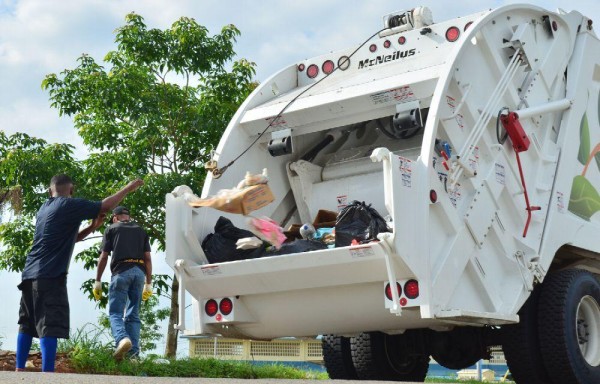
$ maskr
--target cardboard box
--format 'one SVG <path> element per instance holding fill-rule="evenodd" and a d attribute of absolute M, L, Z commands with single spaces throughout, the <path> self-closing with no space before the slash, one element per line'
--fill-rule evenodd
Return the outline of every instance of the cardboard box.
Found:
<path fill-rule="evenodd" d="M 245 188 L 238 192 L 229 195 L 212 197 L 189 203 L 192 207 L 211 207 L 226 212 L 246 215 L 267 205 L 274 201 L 274 197 L 268 184 L 260 184 Z"/>
<path fill-rule="evenodd" d="M 331 228 L 335 227 L 337 216 L 337 212 L 326 210 L 319 210 L 312 223 L 315 228 L 322 228 L 326 227 Z M 291 224 L 284 233 L 290 242 L 296 239 L 301 239 L 300 235 L 299 230 L 303 224 Z"/>

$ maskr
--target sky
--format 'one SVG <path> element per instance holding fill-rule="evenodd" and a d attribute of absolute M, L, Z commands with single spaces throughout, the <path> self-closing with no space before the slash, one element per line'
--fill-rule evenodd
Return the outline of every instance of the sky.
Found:
<path fill-rule="evenodd" d="M 366 0 L 306 0 L 300 1 L 278 0 L 67 0 L 0 0 L 0 129 L 10 134 L 19 131 L 53 142 L 65 142 L 75 145 L 77 156 L 85 156 L 86 150 L 76 133 L 70 118 L 58 116 L 58 112 L 50 107 L 47 93 L 41 89 L 41 82 L 47 74 L 60 72 L 76 66 L 76 59 L 85 52 L 100 62 L 107 52 L 116 48 L 114 41 L 114 30 L 124 24 L 125 15 L 133 11 L 143 16 L 148 27 L 166 29 L 181 16 L 191 17 L 215 34 L 225 25 L 234 23 L 241 32 L 235 48 L 239 58 L 245 58 L 256 63 L 256 80 L 263 81 L 276 71 L 298 61 L 332 51 L 356 46 L 382 27 L 382 16 L 393 12 L 418 6 L 429 6 L 436 22 L 512 3 L 531 3 L 553 11 L 559 8 L 569 11 L 574 10 L 600 22 L 600 0 L 529 0 L 513 1 L 491 0 L 418 1 Z M 0 349 L 14 349 L 19 296 L 16 285 L 20 279 L 18 274 L 0 271 L 0 293 L 5 310 L 0 312 Z M 95 322 L 99 313 L 78 289 L 82 282 L 93 275 L 72 264 L 69 277 L 72 328 L 77 328 L 88 322 Z M 160 255 L 155 255 L 154 267 L 160 273 L 171 273 Z M 179 350 L 187 351 L 187 346 L 182 343 Z"/>

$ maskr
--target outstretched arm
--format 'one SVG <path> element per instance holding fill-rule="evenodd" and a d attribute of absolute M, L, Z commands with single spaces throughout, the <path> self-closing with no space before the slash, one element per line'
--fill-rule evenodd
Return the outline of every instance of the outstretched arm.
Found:
<path fill-rule="evenodd" d="M 79 232 L 77 236 L 76 241 L 77 242 L 84 240 L 88 235 L 98 229 L 102 224 L 104 220 L 106 215 L 102 213 L 97 216 L 98 217 L 91 221 L 91 223 L 86 227 Z"/>
<path fill-rule="evenodd" d="M 114 194 L 110 196 L 103 199 L 100 212 L 101 214 L 105 214 L 117 206 L 126 196 L 128 194 L 137 190 L 140 186 L 144 184 L 143 180 L 139 178 L 129 183 L 123 188 Z"/>

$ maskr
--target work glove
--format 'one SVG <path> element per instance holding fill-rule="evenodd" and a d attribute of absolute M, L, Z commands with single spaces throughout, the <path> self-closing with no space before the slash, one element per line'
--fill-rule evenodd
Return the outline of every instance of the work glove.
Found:
<path fill-rule="evenodd" d="M 143 292 L 142 295 L 142 300 L 146 301 L 147 300 L 151 297 L 153 293 L 152 291 L 152 287 L 150 283 L 146 283 L 144 286 Z"/>
<path fill-rule="evenodd" d="M 98 301 L 101 299 L 102 295 L 102 285 L 101 281 L 95 281 L 93 288 L 93 295 L 96 301 Z"/>

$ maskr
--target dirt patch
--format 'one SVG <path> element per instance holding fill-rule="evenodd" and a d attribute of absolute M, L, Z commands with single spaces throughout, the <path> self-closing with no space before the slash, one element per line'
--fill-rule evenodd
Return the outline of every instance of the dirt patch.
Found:
<path fill-rule="evenodd" d="M 11 351 L 4 351 L 0 350 L 0 371 L 14 371 L 16 358 L 15 352 Z M 55 368 L 55 372 L 64 373 L 74 373 L 75 371 L 72 367 L 69 359 L 67 355 L 58 353 L 56 357 Z M 30 352 L 26 366 L 26 371 L 33 372 L 41 372 L 42 361 L 41 352 Z"/>

